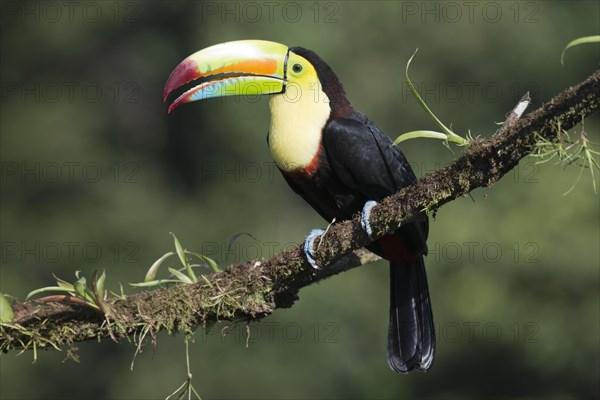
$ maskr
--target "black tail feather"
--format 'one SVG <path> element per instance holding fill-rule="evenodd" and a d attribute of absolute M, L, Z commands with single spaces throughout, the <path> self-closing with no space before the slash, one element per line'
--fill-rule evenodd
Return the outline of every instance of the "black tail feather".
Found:
<path fill-rule="evenodd" d="M 391 369 L 399 373 L 406 373 L 414 369 L 426 372 L 432 365 L 435 353 L 435 336 L 433 318 L 423 257 L 419 257 L 416 265 L 390 265 L 390 316 L 388 336 L 388 362 Z"/>

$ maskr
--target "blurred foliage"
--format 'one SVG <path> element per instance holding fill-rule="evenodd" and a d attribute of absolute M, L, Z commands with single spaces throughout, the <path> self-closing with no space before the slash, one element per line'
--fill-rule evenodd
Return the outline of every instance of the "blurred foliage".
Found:
<path fill-rule="evenodd" d="M 374 1 L 326 2 L 34 2 L 2 1 L 1 30 L 1 240 L 0 291 L 23 299 L 29 291 L 53 283 L 52 274 L 70 277 L 76 268 L 89 277 L 95 269 L 106 268 L 106 289 L 119 292 L 119 282 L 139 282 L 154 261 L 173 247 L 168 232 L 175 232 L 188 249 L 210 256 L 222 265 L 277 252 L 325 223 L 287 187 L 270 159 L 265 139 L 269 118 L 267 99 L 231 98 L 187 105 L 167 117 L 161 89 L 172 68 L 189 54 L 208 45 L 238 39 L 266 39 L 315 49 L 339 75 L 352 102 L 393 138 L 403 132 L 435 128 L 404 84 L 403 68 L 416 47 L 420 50 L 411 67 L 411 79 L 433 111 L 458 134 L 490 135 L 527 89 L 532 92 L 532 109 L 597 68 L 600 57 L 596 44 L 570 49 L 564 68 L 560 64 L 561 50 L 573 39 L 599 33 L 600 7 L 597 1 L 410 2 Z M 385 354 L 388 305 L 388 273 L 384 262 L 357 269 L 303 290 L 297 305 L 249 326 L 250 338 L 246 347 L 246 326 L 216 326 L 207 333 L 199 329 L 190 351 L 194 383 L 203 398 L 475 398 L 488 397 L 599 398 L 599 200 L 585 179 L 567 196 L 561 196 L 577 178 L 578 168 L 534 164 L 530 157 L 493 187 L 442 207 L 431 225 L 427 263 L 439 341 L 435 366 L 428 374 L 395 375 L 387 368 Z M 159 335 L 156 350 L 149 344 L 138 357 L 133 373 L 129 370 L 135 347 L 126 343 L 85 343 L 78 346 L 81 363 L 62 362 L 67 352 L 41 352 L 34 366 L 30 353 L 0 356 L 0 397 L 8 399 L 85 398 L 128 399 L 165 398 L 185 375 L 184 338 Z M 401 145 L 418 176 L 445 165 L 455 157 L 436 141 L 414 139 Z M 599 142 L 597 114 L 585 121 L 585 130 L 592 142 Z M 228 239 L 243 231 L 253 235 L 241 237 L 228 249 Z"/>

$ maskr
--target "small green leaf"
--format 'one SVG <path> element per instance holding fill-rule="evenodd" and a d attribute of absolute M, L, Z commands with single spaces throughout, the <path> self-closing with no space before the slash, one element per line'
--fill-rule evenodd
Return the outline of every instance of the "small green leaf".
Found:
<path fill-rule="evenodd" d="M 208 286 L 212 288 L 213 284 L 209 281 L 207 277 L 203 275 L 200 275 L 202 279 L 206 282 Z"/>
<path fill-rule="evenodd" d="M 37 294 L 45 292 L 51 292 L 49 291 L 56 292 L 65 292 L 74 295 L 74 290 L 67 289 L 59 286 L 55 286 L 57 287 L 45 287 L 37 289 L 31 292 L 27 295 L 26 300 Z"/>
<path fill-rule="evenodd" d="M 85 277 L 80 277 L 74 284 L 74 288 L 76 293 L 78 294 L 80 298 L 86 298 L 86 281 Z"/>
<path fill-rule="evenodd" d="M 595 35 L 597 36 L 593 36 L 581 37 L 569 42 L 563 50 L 561 56 L 561 65 L 565 66 L 564 65 L 564 57 L 567 50 L 572 47 L 584 44 L 596 43 L 600 43 L 600 35 Z"/>
<path fill-rule="evenodd" d="M 180 283 L 180 281 L 179 280 L 169 279 L 163 279 L 159 280 L 155 280 L 146 282 L 136 283 L 129 283 L 130 286 L 137 287 L 152 287 L 157 286 L 164 283 Z"/>
<path fill-rule="evenodd" d="M 426 112 L 436 123 L 448 136 L 454 133 L 442 123 L 429 108 L 416 89 L 411 81 L 408 73 L 410 65 L 418 50 L 417 48 L 412 56 L 408 60 L 405 71 L 405 77 L 410 90 L 416 98 L 418 102 L 423 108 Z"/>
<path fill-rule="evenodd" d="M 113 291 L 110 291 L 111 294 L 117 298 L 121 300 L 125 300 L 127 297 L 124 293 L 123 284 L 122 286 L 121 282 L 118 282 L 120 290 L 120 293 L 117 293 Z"/>
<path fill-rule="evenodd" d="M 153 263 L 149 269 L 145 277 L 144 281 L 147 282 L 154 280 L 157 274 L 158 270 L 162 264 L 166 259 L 175 254 L 172 252 L 168 252 L 165 254 Z"/>
<path fill-rule="evenodd" d="M 94 274 L 93 280 L 95 281 L 95 285 L 96 291 L 100 297 L 98 300 L 103 300 L 105 295 L 105 281 L 106 275 L 105 270 L 102 270 L 102 272 L 100 276 L 98 278 L 97 273 L 99 271 L 95 271 Z"/>
<path fill-rule="evenodd" d="M 54 277 L 58 286 L 74 291 L 74 286 L 70 283 L 63 280 L 59 278 L 55 275 L 53 274 Z"/>
<path fill-rule="evenodd" d="M 184 251 L 182 246 L 178 239 L 174 233 L 170 233 L 172 236 L 174 240 L 174 244 L 176 249 L 177 254 L 183 266 L 186 267 L 188 263 L 185 257 Z"/>
<path fill-rule="evenodd" d="M 14 314 L 11 306 L 6 297 L 0 292 L 0 322 L 5 323 L 10 323 L 12 322 L 14 318 Z"/>
<path fill-rule="evenodd" d="M 445 134 L 440 132 L 425 130 L 421 130 L 417 131 L 412 131 L 401 135 L 393 141 L 393 145 L 397 145 L 402 142 L 406 140 L 417 138 L 432 138 L 444 140 L 448 140 L 448 136 Z"/>
<path fill-rule="evenodd" d="M 171 233 L 174 239 L 174 242 L 177 254 L 182 264 L 185 268 L 188 275 L 192 282 L 196 282 L 197 278 L 185 256 L 185 252 L 181 244 L 177 238 L 174 233 Z"/>
<path fill-rule="evenodd" d="M 419 103 L 425 111 L 434 121 L 442 131 L 447 135 L 446 140 L 454 143 L 460 146 L 465 146 L 469 144 L 469 140 L 466 139 L 456 134 L 449 128 L 445 125 L 439 119 L 428 106 L 419 94 L 409 77 L 408 73 L 410 65 L 418 50 L 417 48 L 412 56 L 408 60 L 405 71 L 405 77 L 409 88 Z"/>
<path fill-rule="evenodd" d="M 211 268 L 213 272 L 221 272 L 222 270 L 215 261 L 211 258 L 207 256 L 197 253 L 191 251 L 185 250 L 185 253 L 188 254 L 192 255 L 196 257 L 206 264 Z"/>
<path fill-rule="evenodd" d="M 194 282 L 188 277 L 188 276 L 181 272 L 175 269 L 176 268 L 169 267 L 168 269 L 171 274 L 178 278 L 181 282 L 183 282 L 187 284 L 190 284 Z"/>

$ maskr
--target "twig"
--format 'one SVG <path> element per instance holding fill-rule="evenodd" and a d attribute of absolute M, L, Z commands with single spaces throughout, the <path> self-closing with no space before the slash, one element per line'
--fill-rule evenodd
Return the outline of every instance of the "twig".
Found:
<path fill-rule="evenodd" d="M 520 118 L 526 109 L 529 105 L 531 101 L 530 96 L 528 91 L 519 101 L 515 107 L 510 113 L 502 125 L 494 135 L 501 135 L 513 124 Z"/>

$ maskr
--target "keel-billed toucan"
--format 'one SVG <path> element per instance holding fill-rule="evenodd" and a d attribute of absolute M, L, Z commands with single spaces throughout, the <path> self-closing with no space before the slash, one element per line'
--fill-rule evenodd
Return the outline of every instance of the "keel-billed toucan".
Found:
<path fill-rule="evenodd" d="M 313 52 L 301 47 L 290 47 L 274 42 L 254 40 L 243 40 L 215 45 L 196 52 L 180 63 L 169 76 L 164 92 L 164 101 L 175 90 L 193 81 L 195 85 L 172 102 L 169 111 L 184 103 L 220 96 L 270 94 L 271 123 L 267 140 L 272 156 L 288 184 L 327 221 L 347 219 L 363 209 L 363 225 L 369 235 L 368 212 L 374 201 L 378 201 L 415 181 L 416 177 L 403 154 L 373 122 L 352 107 L 338 78 L 329 66 Z M 390 261 L 391 302 L 387 352 L 389 365 L 395 372 L 407 372 L 415 369 L 425 371 L 431 367 L 435 351 L 435 335 L 423 257 L 427 252 L 428 219 L 425 214 L 369 245 L 368 249 Z M 315 232 L 307 239 L 305 250 L 308 260 L 312 260 L 312 243 L 319 232 Z"/>

